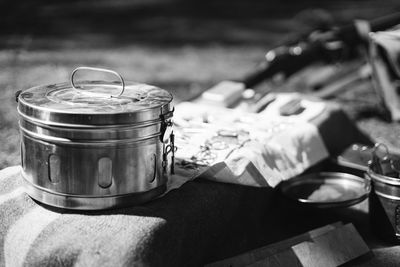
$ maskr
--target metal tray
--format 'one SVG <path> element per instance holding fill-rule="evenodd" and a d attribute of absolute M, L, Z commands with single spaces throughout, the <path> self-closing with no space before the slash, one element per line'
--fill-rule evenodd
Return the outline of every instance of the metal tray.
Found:
<path fill-rule="evenodd" d="M 366 199 L 370 191 L 370 181 L 361 177 L 346 173 L 334 172 L 322 172 L 298 176 L 289 180 L 282 182 L 278 187 L 283 195 L 302 204 L 320 208 L 324 208 L 347 207 L 358 203 Z"/>

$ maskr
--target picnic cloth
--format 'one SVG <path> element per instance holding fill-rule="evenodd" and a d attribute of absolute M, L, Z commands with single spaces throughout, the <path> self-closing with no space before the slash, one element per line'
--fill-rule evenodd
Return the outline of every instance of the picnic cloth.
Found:
<path fill-rule="evenodd" d="M 278 236 L 272 224 L 276 223 L 276 214 L 271 217 L 269 210 L 275 206 L 273 189 L 269 187 L 259 188 L 207 181 L 199 179 L 186 183 L 178 189 L 171 191 L 163 197 L 138 206 L 105 211 L 88 212 L 68 211 L 51 208 L 37 203 L 24 193 L 21 187 L 22 182 L 19 173 L 19 167 L 11 167 L 0 171 L 0 265 L 15 266 L 138 266 L 197 266 L 233 255 L 286 237 Z M 330 106 L 326 110 L 312 121 L 317 127 L 330 154 L 338 153 L 354 142 L 369 142 L 368 138 L 360 132 L 342 111 L 335 106 Z M 280 233 L 290 234 L 294 231 L 289 228 Z"/>
<path fill-rule="evenodd" d="M 239 110 L 188 102 L 182 102 L 176 106 L 174 117 L 175 144 L 177 148 L 175 155 L 178 166 L 192 172 L 189 176 L 198 176 L 215 181 L 260 187 L 269 186 L 274 187 L 282 181 L 298 175 L 327 158 L 329 154 L 316 126 L 309 121 L 323 113 L 327 103 L 320 101 L 310 101 L 295 93 L 280 93 L 275 96 L 276 100 L 260 113 L 253 113 Z M 291 104 L 294 100 L 299 101 L 301 106 L 304 110 L 300 113 L 287 116 L 280 115 L 279 109 L 286 104 Z"/>

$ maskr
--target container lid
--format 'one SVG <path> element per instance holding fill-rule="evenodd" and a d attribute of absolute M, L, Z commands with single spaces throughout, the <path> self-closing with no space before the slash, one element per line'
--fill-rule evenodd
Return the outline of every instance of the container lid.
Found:
<path fill-rule="evenodd" d="M 155 120 L 159 120 L 161 115 L 169 114 L 170 110 L 169 105 L 173 98 L 171 94 L 165 90 L 150 85 L 130 82 L 126 83 L 119 74 L 109 70 L 85 67 L 80 67 L 73 71 L 71 77 L 71 81 L 65 83 L 34 87 L 22 92 L 18 97 L 18 111 L 23 118 L 37 123 L 41 123 L 49 125 L 79 127 L 90 127 L 104 125 L 135 124 Z M 74 74 L 79 70 L 83 69 L 114 73 L 120 78 L 120 82 L 90 81 L 81 81 L 78 87 L 74 81 Z"/>
<path fill-rule="evenodd" d="M 319 173 L 314 173 L 298 176 L 289 180 L 282 182 L 279 187 L 282 194 L 304 205 L 306 205 L 321 208 L 331 208 L 351 206 L 358 203 L 367 198 L 370 191 L 370 181 L 361 177 L 346 173 L 334 172 L 321 172 Z"/>

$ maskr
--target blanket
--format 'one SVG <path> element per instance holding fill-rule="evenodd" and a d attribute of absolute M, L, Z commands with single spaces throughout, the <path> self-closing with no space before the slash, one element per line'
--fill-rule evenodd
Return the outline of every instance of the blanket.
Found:
<path fill-rule="evenodd" d="M 276 205 L 272 199 L 275 193 L 271 187 L 260 188 L 208 181 L 200 179 L 188 182 L 160 198 L 138 206 L 105 211 L 66 211 L 45 206 L 32 200 L 22 189 L 22 180 L 19 173 L 21 167 L 11 167 L 0 171 L 0 266 L 180 266 L 197 266 L 231 256 L 287 236 L 276 236 L 276 232 L 266 225 L 266 221 L 273 222 L 268 211 Z M 311 122 L 316 125 L 329 153 L 336 154 L 354 142 L 367 142 L 368 138 L 359 131 L 341 110 L 334 106 L 330 107 Z"/>

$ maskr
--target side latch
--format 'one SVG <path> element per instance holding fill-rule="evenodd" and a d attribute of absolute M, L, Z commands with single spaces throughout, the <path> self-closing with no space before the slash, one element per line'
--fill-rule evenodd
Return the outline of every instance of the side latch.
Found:
<path fill-rule="evenodd" d="M 171 164 L 170 166 L 171 174 L 175 174 L 174 169 L 175 153 L 177 150 L 177 148 L 174 143 L 175 142 L 174 138 L 175 136 L 173 132 L 173 123 L 171 119 L 169 119 L 173 116 L 174 108 L 169 112 L 160 116 L 162 121 L 161 124 L 161 129 L 160 140 L 163 144 L 163 148 L 162 165 L 164 173 L 167 173 L 168 159 L 168 154 L 172 153 L 171 154 Z"/>

